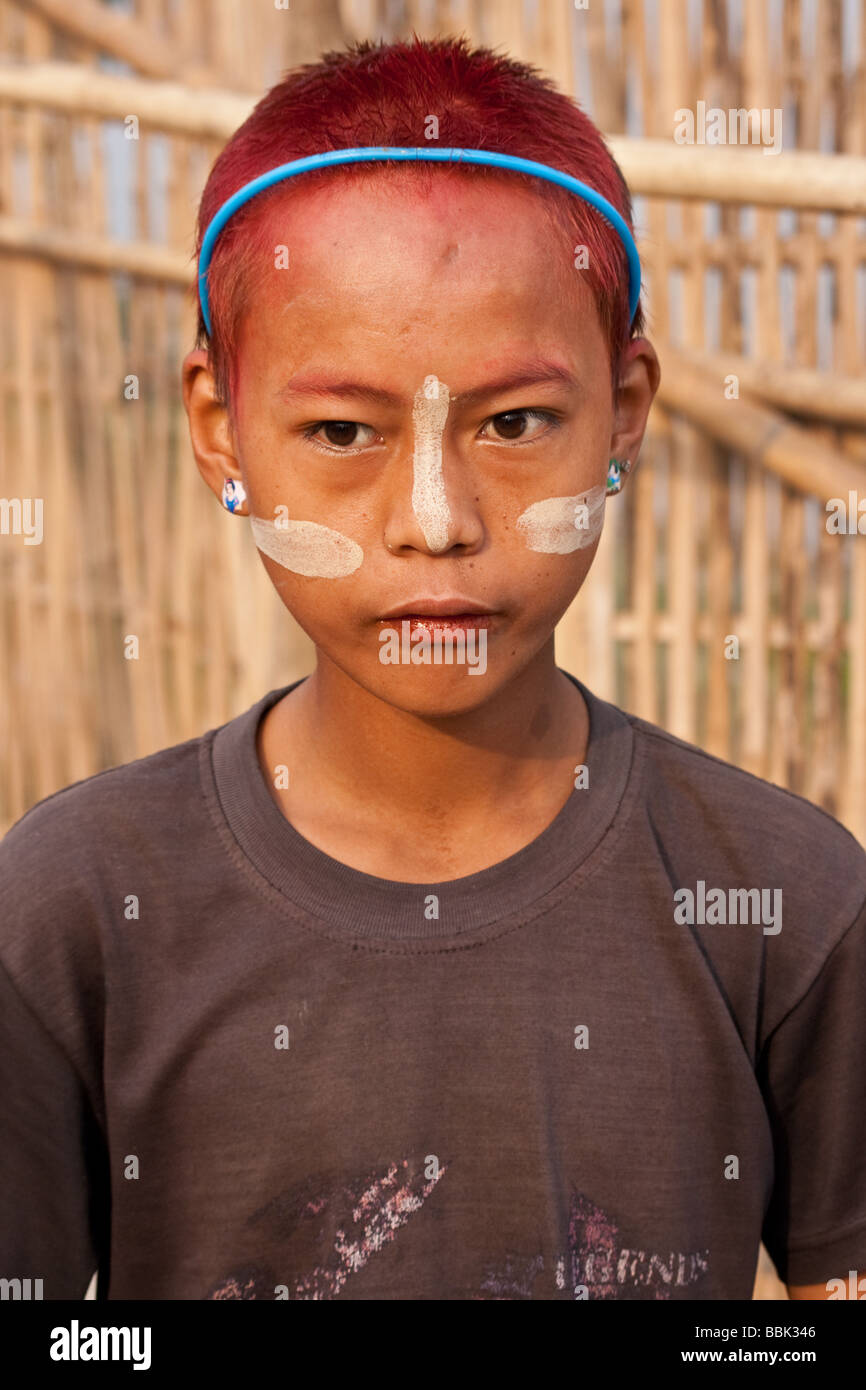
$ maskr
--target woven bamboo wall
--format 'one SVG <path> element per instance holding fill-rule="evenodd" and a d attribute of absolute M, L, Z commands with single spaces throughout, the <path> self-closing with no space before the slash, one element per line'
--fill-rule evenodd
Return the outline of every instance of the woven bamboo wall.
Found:
<path fill-rule="evenodd" d="M 110 26 L 99 3 L 5 0 L 0 6 L 0 47 L 4 60 L 32 66 L 45 60 L 244 94 L 212 136 L 159 131 L 143 120 L 138 141 L 124 141 L 119 120 L 0 98 L 0 281 L 6 310 L 2 342 L 2 496 L 44 498 L 45 540 L 39 547 L 0 535 L 3 588 L 2 777 L 0 828 L 56 787 L 221 723 L 268 688 L 310 670 L 311 648 L 272 593 L 246 531 L 221 512 L 194 469 L 179 393 L 179 364 L 194 332 L 189 282 L 194 212 L 207 167 L 251 100 L 289 67 L 353 36 L 460 31 L 534 61 L 580 98 L 605 132 L 670 141 L 677 107 L 782 107 L 786 147 L 863 154 L 866 138 L 863 0 L 724 5 L 676 0 L 578 8 L 558 0 L 494 0 L 473 4 L 293 3 L 288 11 L 230 1 L 172 7 L 142 0 Z M 866 840 L 866 543 L 858 535 L 830 536 L 823 525 L 825 490 L 790 481 L 712 428 L 672 408 L 668 390 L 680 377 L 675 351 L 710 350 L 702 385 L 731 416 L 741 404 L 722 401 L 726 353 L 856 379 L 866 356 L 866 246 L 862 216 L 638 195 L 637 212 L 650 327 L 666 376 L 636 475 L 608 513 L 608 525 L 589 581 L 560 626 L 558 658 L 600 694 L 820 803 Z M 866 478 L 866 411 L 852 421 L 800 420 L 859 483 Z M 139 637 L 139 660 L 124 658 L 124 638 Z M 728 634 L 740 638 L 740 660 L 725 659 Z M 139 399 L 125 400 L 124 382 L 138 377 Z M 130 243 L 150 261 L 126 267 Z M 706 165 L 728 152 L 704 149 Z"/>

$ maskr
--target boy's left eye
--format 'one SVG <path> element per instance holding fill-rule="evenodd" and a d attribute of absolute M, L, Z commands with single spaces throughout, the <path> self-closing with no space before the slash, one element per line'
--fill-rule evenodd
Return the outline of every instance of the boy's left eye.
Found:
<path fill-rule="evenodd" d="M 353 453 L 366 446 L 363 442 L 358 445 L 357 432 L 366 430 L 376 435 L 372 427 L 353 421 L 326 420 L 318 422 L 304 431 L 304 436 L 326 451 L 333 453 Z M 517 443 L 530 442 L 548 431 L 539 430 L 525 438 L 527 420 L 536 420 L 550 428 L 557 428 L 560 420 L 553 412 L 524 408 L 500 413 L 491 417 L 482 428 L 495 424 L 498 435 L 492 442 L 505 443 L 512 442 Z M 324 431 L 324 439 L 316 440 L 319 431 Z"/>
<path fill-rule="evenodd" d="M 505 430 L 504 438 L 501 434 L 499 440 L 493 442 L 524 442 L 524 434 L 523 421 L 529 419 L 534 419 L 545 424 L 550 428 L 556 428 L 559 423 L 558 417 L 551 412 L 526 408 L 511 411 L 503 412 L 492 417 L 486 424 L 496 423 L 497 431 Z M 529 436 L 529 441 L 548 431 L 542 430 Z M 516 434 L 512 432 L 515 426 L 519 427 Z"/>

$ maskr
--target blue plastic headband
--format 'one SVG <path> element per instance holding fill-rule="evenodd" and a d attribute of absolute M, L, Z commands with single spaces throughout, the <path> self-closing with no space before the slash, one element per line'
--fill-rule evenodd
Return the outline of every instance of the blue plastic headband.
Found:
<path fill-rule="evenodd" d="M 295 160 L 275 167 L 242 186 L 217 211 L 206 230 L 200 250 L 198 279 L 199 297 L 208 336 L 212 333 L 208 302 L 207 275 L 217 237 L 233 214 L 258 193 L 285 179 L 318 168 L 354 162 L 396 160 L 453 161 L 505 168 L 532 175 L 565 188 L 592 205 L 620 236 L 628 258 L 630 324 L 634 318 L 640 296 L 641 270 L 637 248 L 627 223 L 611 203 L 590 186 L 567 173 L 542 163 L 503 153 L 479 149 L 428 147 L 385 147 L 369 146 L 327 151 Z"/>

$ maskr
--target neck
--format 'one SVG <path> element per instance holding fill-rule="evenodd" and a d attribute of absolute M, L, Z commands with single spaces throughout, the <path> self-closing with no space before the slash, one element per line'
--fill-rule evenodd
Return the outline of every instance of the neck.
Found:
<path fill-rule="evenodd" d="M 584 759 L 588 736 L 588 713 L 581 693 L 555 665 L 553 638 L 517 676 L 477 709 L 444 717 L 429 717 L 398 709 L 366 690 L 322 655 L 313 674 L 272 709 L 273 721 L 269 732 L 270 762 L 279 761 L 279 749 L 301 786 L 327 788 L 328 800 L 365 808 L 365 815 L 383 814 L 419 831 L 447 816 L 452 827 L 501 806 L 503 797 L 511 807 L 527 796 L 563 804 L 571 787 L 566 771 Z"/>

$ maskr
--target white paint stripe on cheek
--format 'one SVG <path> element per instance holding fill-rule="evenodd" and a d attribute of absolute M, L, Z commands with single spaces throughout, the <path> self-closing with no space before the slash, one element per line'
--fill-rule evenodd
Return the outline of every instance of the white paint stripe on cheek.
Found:
<path fill-rule="evenodd" d="M 362 548 L 345 535 L 322 525 L 305 520 L 285 520 L 278 524 L 272 521 L 250 515 L 250 523 L 257 548 L 286 569 L 303 576 L 335 578 L 346 576 L 359 568 L 364 558 Z"/>
<path fill-rule="evenodd" d="M 592 544 L 602 532 L 606 497 L 606 485 L 600 485 L 573 496 L 547 498 L 532 505 L 517 518 L 516 528 L 523 533 L 529 549 L 544 553 L 566 554 Z"/>
<path fill-rule="evenodd" d="M 413 410 L 414 442 L 412 506 L 428 547 L 434 551 L 444 550 L 448 544 L 450 518 L 442 469 L 442 434 L 448 413 L 450 396 L 448 387 L 434 375 L 428 375 L 422 388 L 415 394 Z"/>

